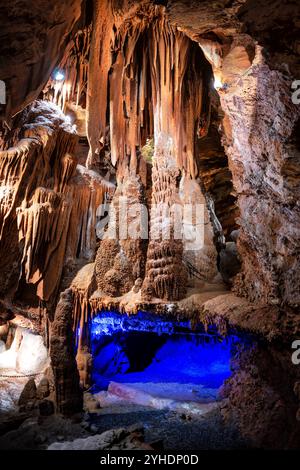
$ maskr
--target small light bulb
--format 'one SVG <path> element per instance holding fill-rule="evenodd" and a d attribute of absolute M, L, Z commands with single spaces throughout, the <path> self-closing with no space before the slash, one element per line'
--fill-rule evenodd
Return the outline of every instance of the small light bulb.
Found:
<path fill-rule="evenodd" d="M 55 79 L 56 81 L 60 81 L 64 80 L 65 77 L 63 73 L 59 71 L 55 73 Z"/>
<path fill-rule="evenodd" d="M 214 82 L 214 88 L 216 89 L 220 89 L 224 86 L 223 85 L 221 81 L 218 77 L 215 77 Z"/>

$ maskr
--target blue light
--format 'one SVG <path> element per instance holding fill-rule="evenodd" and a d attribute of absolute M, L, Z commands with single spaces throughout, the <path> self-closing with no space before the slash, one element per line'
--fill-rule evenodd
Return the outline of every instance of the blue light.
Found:
<path fill-rule="evenodd" d="M 63 81 L 65 79 L 65 75 L 62 73 L 64 72 L 58 71 L 56 72 L 55 73 L 54 77 L 56 81 Z"/>
<path fill-rule="evenodd" d="M 223 338 L 218 334 L 216 328 L 211 327 L 209 332 L 205 332 L 203 326 L 199 325 L 196 331 L 191 330 L 190 322 L 165 320 L 157 315 L 146 312 L 140 312 L 136 315 L 127 316 L 114 312 L 102 312 L 91 322 L 91 341 L 93 360 L 93 379 L 96 389 L 106 389 L 110 381 L 126 383 L 179 384 L 193 384 L 204 391 L 213 389 L 216 393 L 225 380 L 231 375 L 231 359 L 242 340 L 233 334 Z"/>
<path fill-rule="evenodd" d="M 146 312 L 139 311 L 138 314 L 129 316 L 115 312 L 110 311 L 101 313 L 93 319 L 91 329 L 92 336 L 110 336 L 120 332 L 140 331 L 141 332 L 154 332 L 158 334 L 166 334 L 171 335 L 181 328 L 190 330 L 190 321 L 180 322 L 168 321 L 156 315 Z"/>

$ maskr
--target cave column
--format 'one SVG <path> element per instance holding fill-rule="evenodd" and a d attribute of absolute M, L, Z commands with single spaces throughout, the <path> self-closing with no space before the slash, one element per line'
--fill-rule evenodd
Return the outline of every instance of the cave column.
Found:
<path fill-rule="evenodd" d="M 173 221 L 175 217 L 174 208 L 180 208 L 179 188 L 180 176 L 181 173 L 172 156 L 173 152 L 172 145 L 172 141 L 169 136 L 162 134 L 156 139 L 154 158 L 152 172 L 152 200 L 150 214 L 150 237 L 147 256 L 146 273 L 142 291 L 142 295 L 146 298 L 156 297 L 161 299 L 170 300 L 176 300 L 181 298 L 185 295 L 186 281 L 186 272 L 183 262 L 183 243 L 181 239 L 175 237 L 178 235 L 174 229 Z"/>
<path fill-rule="evenodd" d="M 152 39 L 151 43 L 153 60 L 151 71 L 154 123 L 154 152 L 152 174 L 152 197 L 150 215 L 150 237 L 147 256 L 146 273 L 142 291 L 142 295 L 146 298 L 156 297 L 166 300 L 177 300 L 185 296 L 187 275 L 183 262 L 183 246 L 182 233 L 176 222 L 180 211 L 181 203 L 179 195 L 179 187 L 183 165 L 181 150 L 181 95 L 182 82 L 187 64 L 185 58 L 188 46 L 188 39 L 175 31 L 162 19 L 163 24 L 157 23 L 153 28 Z"/>

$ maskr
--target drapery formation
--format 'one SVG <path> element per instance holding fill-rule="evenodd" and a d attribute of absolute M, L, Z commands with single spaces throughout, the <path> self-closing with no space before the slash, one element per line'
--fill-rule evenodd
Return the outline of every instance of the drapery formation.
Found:
<path fill-rule="evenodd" d="M 93 54 L 97 49 L 95 42 L 98 33 L 102 46 L 98 51 L 100 62 L 96 64 L 92 53 L 89 81 L 96 87 L 89 91 L 96 99 L 101 97 L 101 109 L 98 114 L 98 135 L 95 139 L 95 125 L 90 132 L 91 152 L 88 164 L 95 167 L 109 146 L 111 161 L 117 169 L 117 181 L 120 186 L 126 179 L 138 176 L 145 187 L 150 167 L 141 155 L 148 138 L 154 139 L 154 150 L 151 162 L 152 196 L 148 202 L 150 207 L 150 235 L 160 232 L 164 221 L 156 216 L 155 205 L 165 205 L 171 209 L 174 204 L 182 204 L 179 187 L 181 179 L 185 177 L 195 180 L 198 174 L 195 156 L 195 140 L 206 134 L 210 119 L 209 85 L 211 71 L 198 44 L 192 42 L 166 20 L 164 8 L 159 6 L 141 6 L 137 15 L 117 26 L 118 15 L 108 8 L 106 21 L 100 19 L 101 5 L 96 23 L 93 40 Z M 167 300 L 180 299 L 185 294 L 186 274 L 183 262 L 183 241 L 176 238 L 171 230 L 169 238 L 165 240 L 162 233 L 149 242 L 146 260 L 146 271 L 142 293 L 145 298 L 155 297 Z M 112 270 L 113 260 L 106 265 L 103 261 L 98 279 L 98 288 L 105 291 L 103 272 Z M 90 121 L 95 109 L 95 104 L 89 102 Z M 100 249 L 102 253 L 108 246 L 108 241 L 104 240 Z M 109 33 L 107 23 L 110 14 L 113 25 Z M 110 56 L 105 51 L 109 37 Z M 114 279 L 119 276 L 114 268 Z M 95 83 L 95 73 L 100 81 Z M 133 276 L 132 285 L 138 278 Z M 107 81 L 102 78 L 106 73 Z M 115 198 L 120 197 L 117 191 Z M 106 104 L 105 114 L 103 109 Z"/>
<path fill-rule="evenodd" d="M 78 258 L 90 259 L 93 255 L 96 243 L 96 235 L 95 231 L 97 206 L 102 202 L 105 193 L 111 191 L 112 187 L 104 183 L 100 176 L 78 165 L 75 150 L 77 137 L 72 126 L 57 106 L 49 102 L 39 101 L 33 104 L 30 109 L 25 111 L 22 124 L 14 139 L 13 146 L 0 152 L 0 180 L 1 184 L 0 205 L 0 243 L 1 263 L 0 291 L 3 296 L 13 296 L 20 288 L 32 293 L 29 304 L 35 304 L 35 295 L 42 301 L 54 303 L 60 283 L 63 270 L 66 263 L 71 264 Z"/>
<path fill-rule="evenodd" d="M 164 134 L 172 139 L 172 153 L 177 166 L 186 171 L 194 178 L 197 173 L 194 156 L 195 135 L 202 136 L 209 121 L 208 87 L 203 85 L 210 79 L 210 71 L 199 46 L 191 41 L 182 33 L 168 23 L 160 7 L 153 7 L 148 14 L 129 23 L 125 22 L 119 30 L 113 28 L 114 34 L 110 44 L 111 59 L 107 67 L 107 81 L 106 86 L 100 82 L 102 95 L 101 107 L 107 106 L 105 115 L 100 116 L 100 132 L 98 136 L 98 147 L 94 154 L 99 153 L 105 144 L 108 126 L 110 135 L 111 158 L 113 165 L 129 166 L 132 171 L 137 172 L 139 152 L 149 136 L 154 136 L 154 146 L 160 134 Z"/>

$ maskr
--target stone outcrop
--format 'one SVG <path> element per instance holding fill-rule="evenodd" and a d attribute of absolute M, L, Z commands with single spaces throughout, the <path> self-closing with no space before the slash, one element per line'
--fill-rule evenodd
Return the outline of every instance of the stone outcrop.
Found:
<path fill-rule="evenodd" d="M 201 103 L 193 100 L 193 110 L 189 106 L 189 99 L 185 92 L 184 114 L 189 125 L 179 125 L 180 139 L 188 144 L 174 157 L 180 171 L 184 170 L 194 178 L 197 163 L 201 178 L 201 190 L 212 195 L 215 212 L 227 237 L 237 224 L 241 225 L 238 247 L 242 260 L 242 272 L 237 278 L 235 285 L 236 291 L 250 299 L 297 305 L 297 289 L 291 286 L 288 279 L 297 272 L 296 251 L 296 228 L 280 236 L 262 229 L 261 220 L 272 217 L 267 226 L 277 226 L 277 217 L 284 221 L 281 228 L 288 226 L 290 212 L 295 213 L 295 228 L 297 221 L 297 209 L 293 206 L 297 191 L 292 180 L 297 168 L 297 109 L 290 104 L 290 86 L 297 49 L 294 26 L 299 13 L 296 7 L 288 1 L 285 17 L 289 25 L 289 58 L 285 47 L 287 41 L 282 39 L 276 52 L 268 39 L 269 32 L 276 22 L 280 10 L 266 2 L 263 11 L 264 21 L 254 21 L 255 2 L 243 1 L 221 4 L 217 2 L 190 2 L 188 12 L 184 1 L 176 0 L 169 2 L 167 8 L 144 1 L 137 4 L 123 0 L 116 5 L 108 1 L 95 3 L 93 31 L 91 35 L 90 18 L 81 20 L 82 27 L 79 32 L 75 32 L 61 62 L 67 76 L 66 81 L 71 88 L 69 99 L 84 103 L 87 89 L 88 111 L 88 136 L 91 146 L 88 162 L 90 166 L 97 165 L 109 146 L 112 164 L 118 166 L 118 181 L 122 180 L 126 167 L 135 174 L 140 174 L 144 185 L 145 168 L 139 155 L 139 150 L 155 125 L 155 106 L 161 102 L 159 97 L 164 96 L 163 110 L 168 109 L 166 87 L 163 94 L 158 90 L 165 72 L 160 68 L 168 56 L 176 67 L 176 57 L 171 51 L 177 41 L 184 48 L 191 54 L 196 53 L 197 42 L 212 68 L 221 100 L 221 106 L 215 106 L 215 97 L 210 104 L 205 85 L 199 97 L 202 104 L 201 116 L 195 127 L 200 138 L 198 148 L 200 158 L 194 154 L 191 120 L 197 116 L 197 107 Z M 149 41 L 154 57 L 159 58 L 160 65 L 155 64 L 150 71 L 149 60 L 145 56 L 139 64 L 137 57 L 143 50 L 145 41 Z M 229 159 L 229 169 L 216 134 L 223 118 L 223 143 Z M 65 5 L 66 18 L 74 23 L 79 14 L 79 4 L 72 9 Z M 278 106 L 280 112 L 275 121 L 262 122 L 269 110 Z M 257 191 L 262 191 L 258 218 L 254 209 Z M 282 246 L 279 260 L 275 253 L 270 253 L 270 245 Z M 186 64 L 181 62 L 178 69 L 178 77 L 184 77 Z M 258 96 L 261 102 L 255 115 L 251 112 Z M 254 44 L 253 38 L 268 49 L 269 55 Z M 271 156 L 276 155 L 268 160 L 268 169 L 262 161 L 261 155 Z M 273 124 L 279 137 L 275 141 L 270 130 Z M 174 105 L 174 117 L 181 112 L 179 103 Z M 166 69 L 166 80 L 172 88 L 172 77 Z M 157 34 L 155 25 L 165 32 L 165 38 Z M 258 269 L 263 273 L 259 280 L 254 274 Z M 279 60 L 285 60 L 288 68 L 284 70 Z M 171 123 L 172 111 L 163 122 Z M 252 136 L 253 130 L 259 128 L 260 135 Z M 155 295 L 164 296 L 163 290 L 159 289 Z M 189 81 L 191 88 L 198 80 Z M 46 195 L 37 194 L 38 201 Z M 30 279 L 37 274 L 27 273 Z M 160 44 L 156 55 L 155 44 Z M 113 280 L 118 278 L 113 269 Z M 276 59 L 271 63 L 272 53 Z M 191 55 L 189 64 L 194 63 Z M 58 56 L 56 50 L 50 53 Z M 231 187 L 231 173 L 234 181 Z M 287 200 L 290 207 L 284 207 Z M 263 171 L 264 183 L 260 175 Z M 149 257 L 153 249 L 149 247 Z M 242 110 L 243 118 L 239 119 Z"/>
<path fill-rule="evenodd" d="M 154 149 L 152 163 L 152 194 L 150 214 L 150 240 L 147 253 L 146 272 L 141 294 L 148 300 L 154 297 L 166 300 L 175 300 L 184 297 L 187 275 L 183 260 L 184 247 L 183 234 L 173 233 L 172 221 L 176 219 L 173 208 L 179 212 L 185 201 L 181 200 L 180 192 L 185 185 L 184 181 L 190 179 L 197 185 L 196 177 L 200 174 L 194 157 L 196 136 L 206 135 L 209 125 L 210 104 L 207 89 L 212 72 L 199 47 L 169 23 L 163 7 L 148 5 L 144 2 L 130 10 L 127 18 L 118 17 L 118 28 L 109 21 L 109 14 L 114 15 L 114 7 L 108 2 L 108 16 L 102 16 L 103 5 L 99 2 L 96 12 L 96 25 L 93 31 L 89 72 L 90 93 L 96 99 L 88 101 L 89 123 L 92 118 L 96 104 L 100 99 L 107 103 L 107 113 L 99 115 L 99 126 L 88 127 L 91 146 L 88 164 L 94 166 L 105 152 L 107 128 L 110 132 L 111 163 L 117 166 L 118 180 L 122 194 L 126 195 L 126 187 L 123 183 L 123 178 L 129 180 L 139 176 L 145 188 L 145 163 L 141 157 L 142 149 L 148 138 L 154 137 Z M 100 245 L 99 259 L 111 257 L 111 266 L 105 260 L 99 268 L 99 291 L 106 284 L 107 294 L 114 297 L 127 293 L 137 276 L 132 279 L 124 266 L 124 274 L 120 276 L 119 269 L 114 269 L 114 256 L 119 252 L 118 243 L 111 240 Z M 112 41 L 115 55 L 107 56 L 102 47 L 101 78 L 95 84 L 94 77 L 99 72 L 99 63 L 94 60 L 94 54 L 109 37 Z M 216 266 L 216 253 L 212 243 L 213 234 L 207 228 L 206 232 L 209 253 L 203 256 L 208 265 L 207 278 L 212 278 L 212 265 Z M 103 84 L 105 73 L 109 87 Z M 156 214 L 163 209 L 169 213 Z M 201 270 L 202 258 L 197 262 Z M 211 225 L 207 216 L 204 223 Z M 171 230 L 170 234 L 165 234 L 165 229 Z M 199 184 L 198 191 L 201 195 L 202 189 Z M 127 285 L 119 287 L 122 283 L 128 281 Z M 136 196 L 134 202 L 141 201 Z M 111 249 L 109 253 L 107 249 L 108 243 Z M 140 254 L 140 249 L 136 247 L 136 252 Z M 141 269 L 139 277 L 144 277 Z M 205 205 L 203 196 L 201 203 Z M 148 56 L 148 47 L 151 52 Z"/>
<path fill-rule="evenodd" d="M 18 402 L 19 406 L 24 406 L 28 405 L 28 402 L 33 401 L 35 401 L 37 397 L 37 390 L 34 378 L 31 378 L 27 383 L 24 388 L 21 394 Z"/>
<path fill-rule="evenodd" d="M 264 61 L 258 47 L 252 67 L 236 87 L 230 88 L 221 97 L 222 106 L 228 117 L 231 129 L 231 138 L 227 140 L 227 151 L 233 176 L 233 181 L 238 194 L 240 233 L 238 239 L 238 248 L 242 261 L 242 271 L 236 282 L 236 290 L 239 294 L 248 296 L 252 301 L 262 301 L 268 303 L 285 304 L 296 307 L 299 303 L 299 288 L 300 284 L 298 263 L 300 214 L 297 203 L 299 190 L 297 182 L 299 171 L 299 149 L 295 140 L 300 111 L 298 107 L 291 102 L 291 79 L 276 71 L 272 71 Z"/>
<path fill-rule="evenodd" d="M 34 308 L 38 300 L 54 304 L 65 264 L 71 265 L 78 258 L 91 259 L 94 255 L 96 240 L 96 213 L 106 191 L 110 191 L 109 185 L 105 184 L 100 176 L 77 164 L 75 149 L 77 137 L 74 129 L 66 117 L 57 106 L 48 102 L 38 101 L 24 113 L 18 134 L 14 135 L 11 147 L 1 152 L 1 177 L 3 192 L 1 200 L 1 233 L 0 237 L 1 265 L 1 296 L 24 298 Z M 25 295 L 26 286 L 31 286 Z"/>
<path fill-rule="evenodd" d="M 48 301 L 57 288 L 63 265 L 63 258 L 66 242 L 71 205 L 68 183 L 76 168 L 76 159 L 72 154 L 76 140 L 74 132 L 59 109 L 48 103 L 38 102 L 24 113 L 24 120 L 19 131 L 19 137 L 15 136 L 13 146 L 1 152 L 1 182 L 3 190 L 1 201 L 1 240 L 0 245 L 1 255 L 1 279 L 0 288 L 2 297 L 9 294 L 11 290 L 15 291 L 20 277 L 23 276 L 25 282 L 35 284 L 37 293 L 41 299 Z"/>
<path fill-rule="evenodd" d="M 242 434 L 254 448 L 283 449 L 298 449 L 300 444 L 300 424 L 297 420 L 297 410 L 299 403 L 296 395 L 293 391 L 294 384 L 299 378 L 299 369 L 290 362 L 290 349 L 284 349 L 269 345 L 261 348 L 254 344 L 250 349 L 242 350 L 235 356 L 232 366 L 234 372 L 231 378 L 226 381 L 223 387 L 222 395 L 225 399 L 222 406 L 222 414 L 226 422 L 233 420 L 237 423 Z M 284 374 L 285 380 L 281 380 Z"/>

